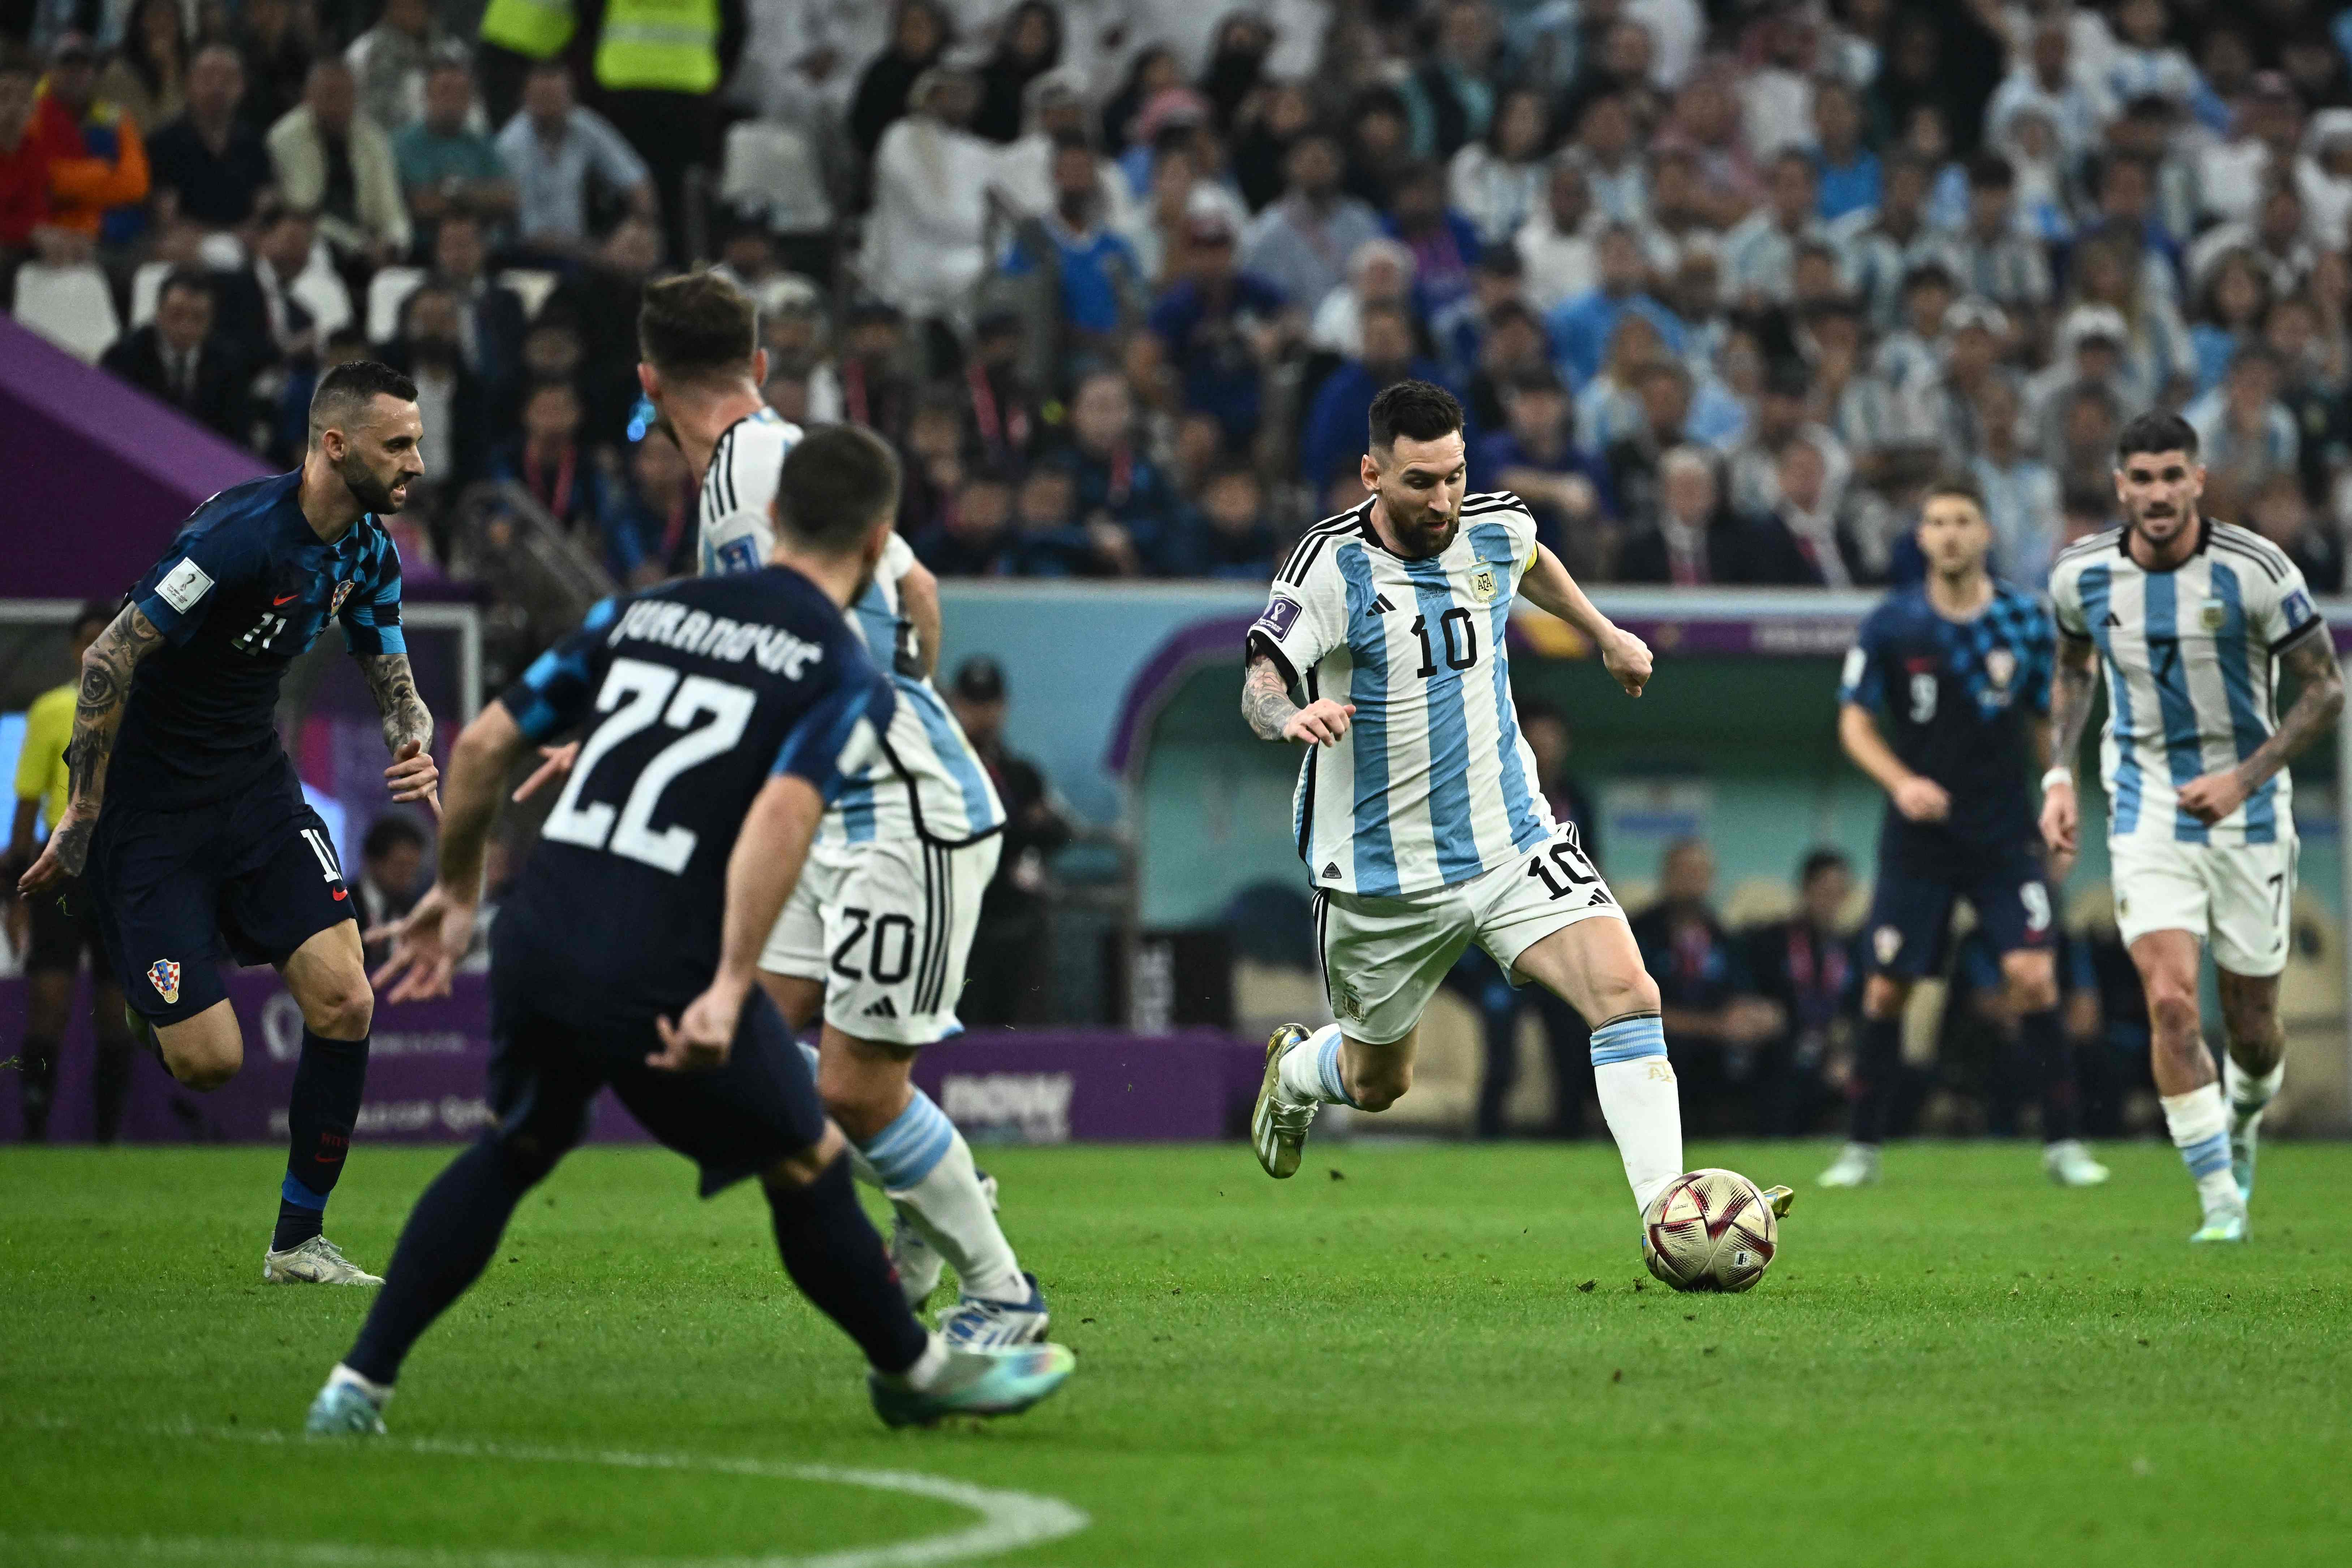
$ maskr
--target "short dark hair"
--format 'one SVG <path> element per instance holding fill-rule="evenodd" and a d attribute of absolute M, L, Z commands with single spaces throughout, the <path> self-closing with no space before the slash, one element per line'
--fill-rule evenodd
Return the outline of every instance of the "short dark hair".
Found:
<path fill-rule="evenodd" d="M 211 276 L 206 270 L 195 266 L 184 264 L 170 268 L 158 288 L 157 295 L 158 300 L 170 292 L 190 290 L 203 294 L 209 301 L 216 298 Z"/>
<path fill-rule="evenodd" d="M 1800 886 L 1809 886 L 1818 875 L 1831 870 L 1846 871 L 1851 869 L 1848 858 L 1842 851 L 1830 847 L 1820 847 L 1809 852 L 1801 862 L 1799 879 Z"/>
<path fill-rule="evenodd" d="M 409 377 L 377 361 L 362 359 L 347 361 L 331 368 L 320 378 L 309 407 L 309 432 L 314 442 L 326 428 L 355 418 L 379 396 L 390 396 L 401 402 L 415 402 L 418 396 L 417 385 Z"/>
<path fill-rule="evenodd" d="M 1982 488 L 1972 476 L 1956 471 L 1941 474 L 1930 483 L 1922 497 L 1922 502 L 1943 497 L 1954 497 L 1970 501 L 1980 515 L 1989 516 L 1986 500 Z"/>
<path fill-rule="evenodd" d="M 662 374 L 688 378 L 740 369 L 746 371 L 758 346 L 756 306 L 741 289 L 719 274 L 704 271 L 660 280 L 646 287 L 637 322 L 642 356 Z"/>
<path fill-rule="evenodd" d="M 422 850 L 426 842 L 426 835 L 417 824 L 405 816 L 394 812 L 380 816 L 370 827 L 362 841 L 363 858 L 374 859 L 397 847 L 407 846 Z"/>
<path fill-rule="evenodd" d="M 2119 470 L 2131 455 L 2155 454 L 2179 450 L 2194 462 L 2200 452 L 2200 441 L 2193 425 L 2177 414 L 2152 410 L 2127 422 L 2117 436 L 2114 465 Z"/>
<path fill-rule="evenodd" d="M 876 523 L 896 513 L 901 470 L 891 447 L 870 431 L 849 423 L 815 426 L 790 449 L 782 465 L 775 500 L 780 528 L 793 541 L 825 555 L 845 555 L 859 546 Z"/>
<path fill-rule="evenodd" d="M 1370 402 L 1368 423 L 1370 446 L 1377 448 L 1390 447 L 1399 435 L 1420 441 L 1436 440 L 1465 429 L 1465 415 L 1461 403 L 1444 388 L 1423 381 L 1406 379 L 1382 389 Z"/>

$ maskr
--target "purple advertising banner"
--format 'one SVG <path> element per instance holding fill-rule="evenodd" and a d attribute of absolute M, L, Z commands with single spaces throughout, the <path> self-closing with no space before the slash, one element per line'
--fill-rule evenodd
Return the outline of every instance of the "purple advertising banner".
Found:
<path fill-rule="evenodd" d="M 1240 1124 L 1257 1082 L 1260 1051 L 1205 1030 L 1155 1038 L 1101 1031 L 992 1031 L 967 1034 L 925 1053 L 917 1079 L 976 1142 L 1213 1140 Z M 377 1009 L 358 1138 L 362 1142 L 451 1142 L 471 1138 L 489 1119 L 483 1099 L 488 1054 L 487 977 L 458 976 L 451 998 Z M 273 970 L 233 970 L 227 987 L 245 1032 L 245 1067 L 229 1084 L 207 1095 L 185 1091 L 143 1051 L 137 1062 L 122 1136 L 131 1142 L 271 1142 L 286 1136 L 285 1109 L 303 1032 L 299 1009 Z M 63 1049 L 50 1135 L 62 1143 L 91 1136 L 91 1034 L 85 977 Z M 14 1057 L 20 1046 L 26 1000 L 23 980 L 0 980 L 0 1059 Z M 644 1132 L 609 1093 L 598 1102 L 592 1139 L 641 1140 Z M 0 1071 L 0 1142 L 19 1137 L 18 1073 Z"/>

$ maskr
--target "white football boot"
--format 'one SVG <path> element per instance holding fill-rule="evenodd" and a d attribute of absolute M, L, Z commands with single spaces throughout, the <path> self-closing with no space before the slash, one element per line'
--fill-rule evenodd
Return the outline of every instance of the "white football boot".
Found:
<path fill-rule="evenodd" d="M 2102 1185 L 2110 1178 L 2110 1169 L 2094 1158 L 2085 1145 L 2078 1139 L 2065 1139 L 2045 1145 L 2042 1156 L 2043 1169 L 2053 1182 L 2066 1187 L 2083 1187 Z"/>
<path fill-rule="evenodd" d="M 368 1273 L 344 1257 L 337 1247 L 321 1236 L 316 1236 L 289 1249 L 266 1251 L 264 1275 L 265 1282 L 381 1286 L 383 1279 Z"/>
<path fill-rule="evenodd" d="M 1850 1142 L 1845 1145 L 1833 1164 L 1817 1177 L 1817 1186 L 1833 1188 L 1851 1188 L 1876 1183 L 1881 1176 L 1881 1152 L 1877 1146 Z"/>

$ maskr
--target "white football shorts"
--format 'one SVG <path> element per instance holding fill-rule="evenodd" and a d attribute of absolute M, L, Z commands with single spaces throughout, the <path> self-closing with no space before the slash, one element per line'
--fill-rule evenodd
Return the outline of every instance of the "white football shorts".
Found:
<path fill-rule="evenodd" d="M 982 897 L 997 867 L 1002 839 L 992 836 L 955 849 L 907 840 L 814 845 L 801 877 L 762 951 L 759 966 L 767 972 L 817 981 L 825 988 L 824 1020 L 853 1038 L 909 1048 L 933 1044 L 961 1030 L 955 1010 L 978 921 Z"/>
<path fill-rule="evenodd" d="M 2117 927 L 2125 944 L 2158 930 L 2185 930 L 2208 944 L 2217 966 L 2234 974 L 2260 977 L 2281 974 L 2287 959 L 2299 843 L 2293 836 L 2273 843 L 2221 846 L 2180 842 L 2137 832 L 2109 840 Z"/>
<path fill-rule="evenodd" d="M 1318 951 L 1332 1014 L 1347 1036 L 1368 1044 L 1391 1044 L 1413 1030 L 1446 975 L 1469 943 L 1475 940 L 1515 979 L 1517 957 L 1545 936 L 1596 915 L 1624 919 L 1623 912 L 1583 851 L 1572 824 L 1562 823 L 1546 842 L 1491 871 L 1453 886 L 1403 896 L 1380 897 L 1319 890 L 1313 900 Z"/>

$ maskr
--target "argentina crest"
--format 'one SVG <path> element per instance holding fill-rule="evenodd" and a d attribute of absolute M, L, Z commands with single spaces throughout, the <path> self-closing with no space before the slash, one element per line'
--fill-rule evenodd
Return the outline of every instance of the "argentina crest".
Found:
<path fill-rule="evenodd" d="M 1492 566 L 1482 566 L 1473 572 L 1469 580 L 1469 587 L 1474 597 L 1483 603 L 1493 601 L 1498 591 L 1496 580 Z"/>

